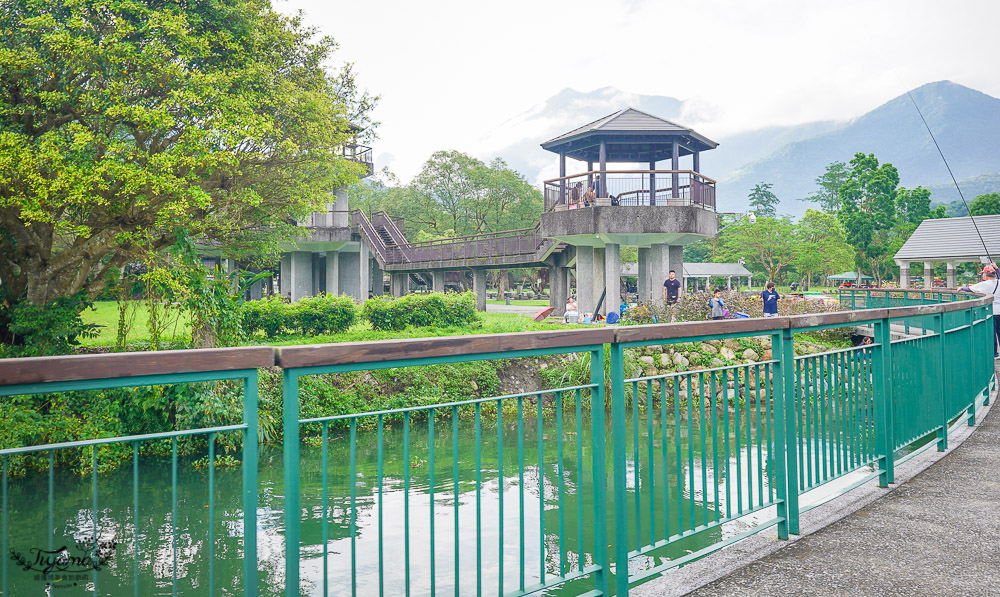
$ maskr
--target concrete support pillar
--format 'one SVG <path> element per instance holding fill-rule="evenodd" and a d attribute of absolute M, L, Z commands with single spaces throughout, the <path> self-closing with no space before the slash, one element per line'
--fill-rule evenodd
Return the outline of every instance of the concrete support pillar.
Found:
<path fill-rule="evenodd" d="M 578 246 L 577 251 L 576 276 L 577 288 L 577 299 L 578 307 L 581 317 L 586 313 L 592 313 L 596 303 L 594 299 L 594 247 Z"/>
<path fill-rule="evenodd" d="M 727 276 L 727 290 L 732 290 L 732 278 L 731 276 Z"/>
<path fill-rule="evenodd" d="M 432 291 L 441 293 L 445 292 L 445 272 L 440 270 L 436 270 L 432 272 Z"/>
<path fill-rule="evenodd" d="M 336 200 L 333 206 L 332 223 L 333 227 L 347 227 L 350 225 L 349 220 L 349 212 L 348 195 L 346 190 L 341 189 L 336 192 Z"/>
<path fill-rule="evenodd" d="M 327 294 L 337 296 L 340 291 L 339 281 L 340 277 L 340 254 L 336 251 L 328 251 L 326 254 L 326 286 L 325 290 Z"/>
<path fill-rule="evenodd" d="M 933 262 L 924 262 L 924 288 L 929 289 L 933 287 Z"/>
<path fill-rule="evenodd" d="M 384 286 L 384 271 L 374 256 L 371 260 L 372 282 L 372 296 L 382 296 L 384 293 L 385 284 Z"/>
<path fill-rule="evenodd" d="M 359 253 L 349 252 L 340 252 L 339 257 L 339 292 L 352 297 L 357 301 L 361 301 L 360 282 L 359 259 Z"/>
<path fill-rule="evenodd" d="M 486 311 L 486 299 L 487 301 L 486 288 L 487 284 L 486 279 L 487 270 L 479 268 L 475 268 L 472 270 L 473 282 L 473 290 L 475 294 L 477 310 L 482 311 Z"/>
<path fill-rule="evenodd" d="M 568 296 L 568 268 L 559 266 L 551 266 L 549 269 L 550 291 L 550 297 L 549 306 L 554 309 L 553 316 L 562 316 L 565 312 L 566 303 Z"/>
<path fill-rule="evenodd" d="M 593 279 L 593 284 L 592 303 L 594 313 L 597 314 L 597 304 L 605 290 L 605 256 L 606 252 L 604 248 L 594 248 Z M 606 299 L 600 312 L 603 313 L 606 306 Z"/>
<path fill-rule="evenodd" d="M 637 275 L 637 286 L 638 302 L 643 303 L 650 304 L 653 298 L 655 293 L 659 291 L 657 286 L 650 276 L 650 249 L 641 247 L 638 250 Z"/>
<path fill-rule="evenodd" d="M 667 270 L 674 270 L 678 277 L 682 277 L 684 272 L 683 261 L 683 246 L 675 245 L 667 246 L 666 252 L 668 259 L 668 265 Z M 683 294 L 683 286 L 679 296 Z"/>
<path fill-rule="evenodd" d="M 315 296 L 324 291 L 324 289 L 322 277 L 325 276 L 325 272 L 322 268 L 322 266 L 319 253 L 310 253 L 311 263 L 311 283 L 310 296 Z"/>
<path fill-rule="evenodd" d="M 607 186 L 606 175 L 607 167 L 606 150 L 607 152 L 606 144 L 606 140 L 602 139 L 599 146 L 599 156 L 600 170 L 601 172 L 599 176 L 600 187 L 597 194 L 598 197 L 607 197 Z"/>
<path fill-rule="evenodd" d="M 403 273 L 390 273 L 390 289 L 392 296 L 398 298 L 406 294 L 407 286 L 406 288 L 407 274 Z"/>
<path fill-rule="evenodd" d="M 693 160 L 693 164 L 692 171 L 700 173 L 700 151 L 695 151 L 692 155 Z"/>
<path fill-rule="evenodd" d="M 279 262 L 279 266 L 278 293 L 284 298 L 290 298 L 291 290 L 291 253 L 285 253 L 281 255 Z"/>
<path fill-rule="evenodd" d="M 359 294 L 355 299 L 362 303 L 368 300 L 371 287 L 371 276 L 370 249 L 367 241 L 363 240 L 361 242 L 358 267 L 359 277 Z"/>
<path fill-rule="evenodd" d="M 622 301 L 620 293 L 621 264 L 620 255 L 620 245 L 616 244 L 607 244 L 605 248 L 604 270 L 605 280 L 606 296 L 602 311 L 605 316 L 609 313 L 617 311 Z"/>
<path fill-rule="evenodd" d="M 658 244 L 650 247 L 650 261 L 649 266 L 650 293 L 655 304 L 662 304 L 663 300 L 663 295 L 662 286 L 668 276 L 669 270 L 669 257 L 667 244 Z M 680 276 L 682 272 L 676 272 Z"/>
<path fill-rule="evenodd" d="M 956 264 L 952 262 L 948 262 L 946 266 L 947 270 L 946 279 L 946 286 L 950 289 L 957 288 L 956 283 Z"/>
<path fill-rule="evenodd" d="M 262 297 L 265 280 L 259 280 L 252 283 L 249 288 L 249 300 L 260 300 Z"/>
<path fill-rule="evenodd" d="M 900 265 L 900 287 L 905 289 L 910 287 L 910 266 L 909 262 L 905 262 Z"/>
<path fill-rule="evenodd" d="M 290 293 L 290 300 L 294 302 L 311 295 L 312 281 L 312 254 L 304 251 L 296 251 L 291 253 L 290 262 L 290 283 L 289 287 Z"/>

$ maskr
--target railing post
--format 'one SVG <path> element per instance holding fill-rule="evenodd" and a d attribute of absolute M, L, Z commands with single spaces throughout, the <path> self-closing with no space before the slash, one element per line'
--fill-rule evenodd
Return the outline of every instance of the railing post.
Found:
<path fill-rule="evenodd" d="M 258 482 L 258 373 L 256 368 L 244 380 L 244 389 L 243 422 L 246 426 L 243 441 L 242 486 L 243 492 L 243 534 L 244 542 L 243 565 L 243 581 L 245 597 L 254 597 L 258 596 L 257 533 Z"/>
<path fill-rule="evenodd" d="M 947 355 L 944 319 L 944 313 L 939 313 L 934 316 L 935 330 L 939 338 L 939 355 L 938 353 L 939 366 L 931 373 L 938 377 L 940 407 L 941 425 L 938 432 L 938 444 L 937 449 L 942 452 L 948 450 L 948 421 L 949 415 L 946 394 L 945 373 L 947 369 L 946 364 Z"/>
<path fill-rule="evenodd" d="M 892 385 L 890 377 L 892 373 L 890 320 L 883 318 L 874 325 L 875 345 L 872 350 L 872 378 L 875 421 L 875 445 L 880 454 L 879 459 L 879 468 L 881 472 L 879 479 L 879 487 L 885 487 L 894 482 L 894 445 L 892 417 Z"/>
<path fill-rule="evenodd" d="M 979 307 L 984 319 L 980 327 L 985 328 L 980 332 L 983 337 L 981 341 L 985 346 L 980 347 L 974 344 L 974 349 L 977 353 L 982 354 L 980 351 L 987 351 L 991 348 L 995 348 L 994 331 L 994 325 L 992 321 L 989 317 L 992 312 L 992 306 L 988 305 L 984 307 Z M 995 368 L 991 366 L 984 372 L 984 376 L 986 387 L 985 393 L 984 406 L 990 405 L 990 381 Z M 987 337 L 989 338 L 989 348 L 984 344 Z"/>
<path fill-rule="evenodd" d="M 591 421 L 594 516 L 594 544 L 593 549 L 595 564 L 599 569 L 594 576 L 595 588 L 603 595 L 610 595 L 609 586 L 610 570 L 609 566 L 606 522 L 607 518 L 607 479 L 605 455 L 606 432 L 605 423 L 605 395 L 604 348 L 602 345 L 590 353 L 591 374 L 590 383 L 597 386 L 591 390 Z"/>
<path fill-rule="evenodd" d="M 624 348 L 619 342 L 610 343 L 611 412 L 612 420 L 612 464 L 614 527 L 615 595 L 627 597 L 629 591 L 628 554 L 628 525 L 626 506 L 627 493 L 626 480 L 626 434 L 624 380 Z"/>
<path fill-rule="evenodd" d="M 977 392 L 973 396 L 972 401 L 968 410 L 968 426 L 975 426 L 976 401 L 979 395 L 979 380 L 977 358 L 970 359 L 972 385 L 972 389 Z M 969 344 L 974 347 L 975 345 L 975 316 L 972 308 L 968 308 L 964 311 L 966 324 L 968 328 L 968 332 Z"/>
<path fill-rule="evenodd" d="M 773 386 L 773 420 L 777 423 L 774 427 L 774 447 L 777 452 L 773 456 L 775 471 L 778 505 L 778 517 L 784 520 L 778 524 L 779 539 L 788 539 L 789 534 L 799 534 L 798 477 L 797 447 L 798 441 L 795 412 L 796 407 L 793 338 L 793 331 L 789 328 L 785 328 L 771 335 L 773 359 L 777 361 L 772 380 Z"/>
<path fill-rule="evenodd" d="M 283 439 L 285 546 L 285 597 L 298 597 L 300 593 L 299 572 L 300 544 L 300 521 L 301 515 L 299 505 L 300 492 L 299 479 L 300 468 L 299 455 L 299 424 L 298 375 L 296 371 L 291 369 L 283 369 Z"/>

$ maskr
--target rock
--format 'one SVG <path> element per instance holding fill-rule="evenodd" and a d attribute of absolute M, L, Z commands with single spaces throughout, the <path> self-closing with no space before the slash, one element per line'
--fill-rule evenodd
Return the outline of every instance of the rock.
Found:
<path fill-rule="evenodd" d="M 656 367 L 650 364 L 645 369 L 645 375 L 649 377 L 655 376 L 659 374 L 659 373 Z"/>
<path fill-rule="evenodd" d="M 714 367 L 722 367 L 726 364 L 725 363 L 724 361 L 717 357 L 713 357 L 711 360 L 711 366 Z"/>
<path fill-rule="evenodd" d="M 752 349 L 748 349 L 744 350 L 742 355 L 744 360 L 756 362 L 761 359 L 757 352 Z"/>
<path fill-rule="evenodd" d="M 654 359 L 652 356 L 644 355 L 640 357 L 640 361 L 645 365 L 650 365 L 650 366 L 654 364 Z"/>
<path fill-rule="evenodd" d="M 661 366 L 665 367 L 669 367 L 672 363 L 671 354 L 667 353 L 662 353 L 660 356 L 660 360 Z"/>
<path fill-rule="evenodd" d="M 724 343 L 725 347 L 729 348 L 732 350 L 738 350 L 740 347 L 738 341 L 735 339 L 731 338 L 725 340 Z"/>
<path fill-rule="evenodd" d="M 768 361 L 766 360 L 772 360 L 773 356 L 772 357 L 772 352 L 769 348 L 763 352 L 762 360 Z"/>
<path fill-rule="evenodd" d="M 720 349 L 720 355 L 724 358 L 730 360 L 736 360 L 736 356 L 733 350 L 730 347 L 726 346 Z"/>
<path fill-rule="evenodd" d="M 722 345 L 722 341 L 718 340 L 710 340 L 706 342 L 716 347 L 718 347 Z"/>
<path fill-rule="evenodd" d="M 478 391 L 479 387 L 476 381 L 472 380 L 471 382 L 471 386 L 473 390 L 474 391 Z"/>
<path fill-rule="evenodd" d="M 683 367 L 687 367 L 690 362 L 686 357 L 679 353 L 675 353 L 673 356 L 673 360 L 674 364 Z"/>
<path fill-rule="evenodd" d="M 717 354 L 718 352 L 717 348 L 706 342 L 700 343 L 700 350 L 705 353 L 712 354 Z"/>

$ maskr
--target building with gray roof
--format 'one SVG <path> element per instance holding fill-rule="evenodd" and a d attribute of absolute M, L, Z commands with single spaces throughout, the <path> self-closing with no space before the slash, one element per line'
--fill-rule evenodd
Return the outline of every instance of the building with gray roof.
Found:
<path fill-rule="evenodd" d="M 894 256 L 895 263 L 900 267 L 901 287 L 910 286 L 910 263 L 924 262 L 924 286 L 929 289 L 933 283 L 933 267 L 935 263 L 945 262 L 947 266 L 947 287 L 956 288 L 955 268 L 958 263 L 969 262 L 988 263 L 1000 255 L 1000 215 L 924 220 Z"/>

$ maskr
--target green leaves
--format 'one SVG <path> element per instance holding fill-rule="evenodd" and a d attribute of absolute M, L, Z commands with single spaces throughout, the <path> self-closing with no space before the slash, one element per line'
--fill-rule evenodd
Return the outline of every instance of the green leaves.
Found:
<path fill-rule="evenodd" d="M 16 296 L 22 293 L 38 304 L 82 290 L 95 294 L 107 269 L 119 267 L 145 251 L 170 246 L 176 228 L 187 228 L 194 236 L 211 238 L 230 258 L 274 253 L 276 243 L 296 233 L 289 220 L 303 216 L 329 200 L 330 190 L 355 182 L 364 172 L 361 166 L 342 158 L 338 150 L 364 128 L 375 99 L 356 89 L 350 67 L 336 74 L 325 69 L 335 45 L 329 38 L 319 38 L 296 17 L 283 17 L 262 0 L 155 4 L 101 0 L 60 3 L 25 0 L 0 13 L 0 230 L 0 278 Z"/>

